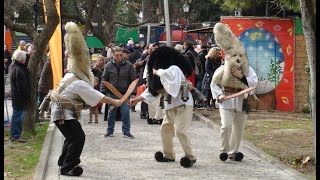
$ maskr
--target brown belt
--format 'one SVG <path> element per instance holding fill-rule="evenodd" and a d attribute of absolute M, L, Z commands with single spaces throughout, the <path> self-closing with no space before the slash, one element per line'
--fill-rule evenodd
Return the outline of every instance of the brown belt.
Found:
<path fill-rule="evenodd" d="M 75 104 L 68 102 L 59 102 L 62 106 L 64 109 L 75 110 L 77 111 L 85 109 L 84 105 L 82 104 L 84 103 Z"/>
<path fill-rule="evenodd" d="M 241 91 L 242 90 L 244 89 L 238 88 L 224 87 L 225 94 L 233 94 Z"/>

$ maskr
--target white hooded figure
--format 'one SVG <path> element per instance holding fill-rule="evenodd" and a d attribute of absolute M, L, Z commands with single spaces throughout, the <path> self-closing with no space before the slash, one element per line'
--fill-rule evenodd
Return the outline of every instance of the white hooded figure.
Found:
<path fill-rule="evenodd" d="M 79 176 L 83 173 L 83 169 L 79 166 L 81 153 L 85 142 L 85 135 L 79 121 L 81 111 L 88 107 L 84 105 L 95 106 L 99 103 L 110 103 L 118 107 L 122 104 L 120 101 L 105 96 L 101 93 L 93 88 L 94 77 L 90 67 L 91 61 L 87 46 L 83 37 L 82 33 L 78 27 L 74 22 L 68 22 L 65 26 L 66 34 L 64 38 L 66 50 L 68 54 L 68 62 L 67 67 L 68 71 L 61 80 L 57 89 L 58 90 L 51 90 L 49 94 L 51 101 L 51 121 L 53 121 L 61 132 L 65 138 L 63 149 L 58 161 L 58 165 L 61 166 L 60 171 L 60 175 Z"/>
<path fill-rule="evenodd" d="M 217 23 L 214 27 L 215 40 L 217 44 L 225 53 L 225 63 L 216 70 L 212 78 L 210 85 L 212 96 L 219 104 L 221 123 L 222 124 L 220 133 L 221 137 L 221 150 L 220 158 L 223 162 L 228 159 L 239 161 L 243 160 L 243 154 L 238 151 L 240 145 L 242 134 L 244 127 L 244 122 L 247 118 L 248 107 L 247 94 L 245 94 L 226 100 L 227 96 L 238 92 L 244 89 L 257 86 L 258 82 L 257 76 L 253 69 L 249 65 L 248 60 L 244 46 L 236 37 L 228 27 L 221 23 Z M 253 94 L 252 90 L 249 94 Z"/>

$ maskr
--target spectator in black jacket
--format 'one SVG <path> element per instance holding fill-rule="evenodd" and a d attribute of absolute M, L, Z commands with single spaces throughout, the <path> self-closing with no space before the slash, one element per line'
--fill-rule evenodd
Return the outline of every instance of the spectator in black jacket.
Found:
<path fill-rule="evenodd" d="M 6 46 L 5 44 L 4 47 L 4 66 L 5 74 L 8 74 L 10 63 L 11 65 L 12 59 L 11 61 L 12 55 L 11 53 Z"/>
<path fill-rule="evenodd" d="M 202 84 L 204 93 L 207 97 L 207 110 L 212 111 L 212 106 L 214 109 L 218 109 L 215 107 L 215 103 L 216 99 L 212 99 L 212 94 L 211 92 L 210 85 L 212 78 L 213 75 L 217 68 L 219 68 L 221 65 L 221 49 L 218 47 L 214 47 L 210 49 L 208 53 L 205 57 L 206 57 L 205 67 L 206 71 Z M 212 100 L 212 104 L 210 103 L 211 101 Z"/>
<path fill-rule="evenodd" d="M 22 137 L 21 138 L 23 118 L 24 119 L 28 101 L 30 101 L 31 95 L 31 84 L 29 72 L 26 65 L 25 66 L 26 60 L 26 52 L 20 50 L 16 52 L 15 60 L 10 67 L 9 75 L 10 79 L 11 86 L 12 102 L 13 112 L 11 120 L 11 130 L 10 139 L 11 141 L 15 141 L 23 143 L 27 140 L 23 138 Z"/>
<path fill-rule="evenodd" d="M 114 50 L 113 59 L 106 64 L 102 77 L 102 81 L 106 81 L 113 85 L 121 94 L 125 94 L 128 88 L 132 81 L 136 79 L 137 77 L 135 70 L 133 66 L 130 62 L 123 59 L 123 52 L 121 47 L 115 47 Z M 122 131 L 124 135 L 124 137 L 129 138 L 133 138 L 130 132 L 130 106 L 124 102 L 119 108 L 121 109 L 122 123 L 123 123 L 122 127 Z M 108 116 L 108 120 L 107 118 L 108 124 L 107 132 L 104 137 L 108 137 L 113 136 L 116 117 L 117 108 L 109 109 Z M 108 96 L 116 99 L 120 99 L 111 93 L 102 83 L 100 89 L 103 94 L 109 93 Z"/>

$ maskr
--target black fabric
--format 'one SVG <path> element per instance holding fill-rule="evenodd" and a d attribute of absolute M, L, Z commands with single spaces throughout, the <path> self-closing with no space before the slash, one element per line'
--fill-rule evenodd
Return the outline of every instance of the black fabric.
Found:
<path fill-rule="evenodd" d="M 98 80 L 101 81 L 102 72 L 101 69 L 100 69 L 93 67 L 92 66 L 91 70 L 94 76 L 100 79 Z"/>
<path fill-rule="evenodd" d="M 206 56 L 208 52 L 205 48 L 203 51 L 202 49 L 199 53 L 199 58 L 201 62 L 202 72 L 203 72 L 207 71 L 205 69 L 205 63 L 206 59 L 205 56 Z"/>
<path fill-rule="evenodd" d="M 213 58 L 208 57 L 206 61 L 205 62 L 205 71 L 206 71 L 203 79 L 202 86 L 202 90 L 205 92 L 210 90 L 210 84 L 212 80 L 212 77 L 214 73 L 221 65 L 221 58 L 211 59 Z"/>
<path fill-rule="evenodd" d="M 139 79 L 138 86 L 142 86 L 140 85 L 145 84 L 143 81 L 143 75 L 146 63 L 147 62 L 145 58 L 143 61 L 140 57 L 139 59 L 137 59 L 135 64 L 135 68 L 137 75 L 137 76 Z M 142 62 L 142 64 L 140 65 L 137 64 L 139 63 Z"/>
<path fill-rule="evenodd" d="M 240 80 L 246 85 L 249 87 L 247 80 L 247 79 L 244 75 Z"/>
<path fill-rule="evenodd" d="M 29 72 L 25 64 L 22 64 L 17 61 L 13 61 L 15 62 L 11 64 L 9 72 L 10 81 L 11 87 L 12 103 L 12 107 L 17 110 L 23 110 L 27 108 L 28 101 L 30 100 L 31 96 L 31 82 Z"/>
<path fill-rule="evenodd" d="M 140 58 L 142 59 L 140 60 L 145 60 L 146 58 L 149 54 L 146 52 L 147 53 L 143 53 Z"/>
<path fill-rule="evenodd" d="M 4 65 L 5 65 L 5 74 L 8 74 L 9 70 L 9 66 L 11 65 L 12 61 L 12 56 L 11 51 L 10 53 L 8 49 L 7 48 L 4 52 L 4 58 L 8 60 L 7 61 Z"/>
<path fill-rule="evenodd" d="M 63 124 L 59 124 L 59 121 L 54 121 L 54 122 L 58 128 L 65 138 L 65 140 L 63 146 L 62 152 L 57 163 L 61 165 L 61 171 L 67 171 L 65 172 L 71 171 L 74 167 L 80 163 L 80 158 L 84 144 L 85 140 L 85 134 L 82 128 L 80 123 L 76 120 L 66 120 Z M 61 164 L 63 161 L 62 166 Z"/>
<path fill-rule="evenodd" d="M 111 61 L 112 62 L 108 62 L 104 69 L 102 76 L 102 81 L 106 81 L 113 85 L 121 94 L 125 94 L 131 82 L 137 78 L 136 72 L 132 64 L 128 61 L 124 61 L 118 65 L 115 62 Z M 109 93 L 110 93 L 108 89 L 101 83 L 100 86 L 100 91 L 105 94 L 108 92 Z M 136 89 L 135 89 L 133 93 L 136 93 Z"/>
<path fill-rule="evenodd" d="M 128 61 L 132 63 L 133 65 L 141 56 L 141 55 L 140 51 L 136 50 L 134 50 L 130 55 L 129 53 Z"/>
<path fill-rule="evenodd" d="M 146 104 L 146 103 L 142 101 L 141 104 L 141 114 L 143 115 L 147 115 L 148 113 L 148 104 Z"/>
<path fill-rule="evenodd" d="M 159 91 L 163 90 L 163 86 L 160 81 L 160 79 L 157 75 L 153 75 L 153 69 L 166 69 L 173 65 L 175 65 L 179 67 L 184 74 L 186 76 L 190 76 L 192 72 L 192 68 L 191 66 L 182 54 L 178 51 L 171 47 L 165 46 L 161 46 L 163 47 L 156 48 L 152 53 L 150 56 L 148 63 L 148 84 L 147 86 L 149 91 L 153 96 L 157 96 Z"/>

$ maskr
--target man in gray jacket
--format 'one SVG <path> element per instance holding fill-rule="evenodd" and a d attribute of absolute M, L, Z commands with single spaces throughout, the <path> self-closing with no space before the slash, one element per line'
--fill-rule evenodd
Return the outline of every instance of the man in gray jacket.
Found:
<path fill-rule="evenodd" d="M 123 58 L 123 52 L 121 47 L 115 47 L 114 50 L 113 59 L 106 64 L 102 77 L 102 81 L 106 81 L 113 85 L 121 94 L 125 94 L 128 88 L 132 81 L 136 79 L 137 77 L 135 70 L 132 64 L 128 61 Z M 120 107 L 122 123 L 122 130 L 124 137 L 129 138 L 135 138 L 130 132 L 130 106 L 124 102 Z M 117 108 L 113 109 L 109 109 L 108 114 L 108 125 L 107 132 L 104 137 L 113 137 L 116 115 Z M 109 92 L 109 96 L 115 99 L 119 99 L 107 89 L 102 83 L 101 85 L 101 92 L 105 94 Z"/>

